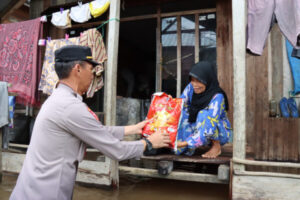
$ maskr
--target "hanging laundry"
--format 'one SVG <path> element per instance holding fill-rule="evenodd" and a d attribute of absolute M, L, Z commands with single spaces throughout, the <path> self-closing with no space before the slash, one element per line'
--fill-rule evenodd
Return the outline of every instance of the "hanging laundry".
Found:
<path fill-rule="evenodd" d="M 90 8 L 91 15 L 95 18 L 101 16 L 108 8 L 110 4 L 110 0 L 97 0 L 93 1 L 89 4 Z"/>
<path fill-rule="evenodd" d="M 248 0 L 248 18 L 247 31 L 248 35 L 247 42 L 247 47 L 251 52 L 256 54 L 261 55 L 270 29 L 270 25 L 272 21 L 272 16 L 274 12 L 279 26 L 281 31 L 284 35 L 291 43 L 295 48 L 299 49 L 300 46 L 297 46 L 297 37 L 300 33 L 300 1 L 298 0 Z"/>
<path fill-rule="evenodd" d="M 104 63 L 107 59 L 107 56 L 105 47 L 102 36 L 97 30 L 98 29 L 94 28 L 83 32 L 80 38 L 80 45 L 85 46 L 91 47 L 93 59 L 99 63 L 101 63 L 101 65 L 96 66 L 95 69 L 96 70 L 94 78 L 88 90 L 86 95 L 88 98 L 93 97 L 94 93 L 103 87 L 104 83 L 103 82 L 103 78 L 102 73 L 104 69 Z"/>
<path fill-rule="evenodd" d="M 71 8 L 70 16 L 72 20 L 79 23 L 83 23 L 89 20 L 90 19 L 91 19 L 90 9 L 89 8 L 89 4 L 87 3 L 82 5 L 82 3 L 78 4 L 80 5 Z"/>
<path fill-rule="evenodd" d="M 9 108 L 8 107 L 9 113 L 9 121 L 10 121 L 8 125 L 11 128 L 15 127 L 14 126 L 14 122 L 13 117 L 14 119 L 14 113 L 15 107 L 16 97 L 14 96 L 8 96 L 8 100 Z"/>
<path fill-rule="evenodd" d="M 293 47 L 288 40 L 286 40 L 286 44 L 287 54 L 291 70 L 294 82 L 294 90 L 292 92 L 293 95 L 299 94 L 300 92 L 300 59 L 295 58 L 291 56 L 293 48 Z"/>
<path fill-rule="evenodd" d="M 7 82 L 4 82 L 0 81 L 0 111 L 1 109 L 0 116 L 0 128 L 8 124 L 9 123 L 9 119 L 8 102 L 8 88 Z"/>
<path fill-rule="evenodd" d="M 17 102 L 25 105 L 29 104 L 32 105 L 36 105 L 38 103 L 36 86 L 37 84 L 37 79 L 39 71 L 38 69 L 39 55 L 40 50 L 38 47 L 38 42 L 39 38 L 42 34 L 42 24 L 39 18 L 35 19 L 16 23 L 4 24 L 0 24 L 0 81 L 4 81 L 12 84 L 12 86 L 8 88 L 9 92 L 18 93 Z"/>
<path fill-rule="evenodd" d="M 63 10 L 53 13 L 52 16 L 51 23 L 57 27 L 63 29 L 70 28 L 71 26 L 71 21 L 69 15 L 70 10 L 69 9 L 67 10 Z"/>
<path fill-rule="evenodd" d="M 41 77 L 38 89 L 44 93 L 44 94 L 51 95 L 58 81 L 58 77 L 55 71 L 55 58 L 54 51 L 64 46 L 71 45 L 79 45 L 79 37 L 75 37 L 73 38 L 69 38 L 68 40 L 64 39 L 60 39 L 47 41 L 45 55 L 44 60 Z"/>

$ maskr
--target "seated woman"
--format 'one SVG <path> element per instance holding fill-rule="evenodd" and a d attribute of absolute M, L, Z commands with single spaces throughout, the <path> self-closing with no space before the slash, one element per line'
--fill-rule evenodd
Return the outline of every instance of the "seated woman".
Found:
<path fill-rule="evenodd" d="M 202 157 L 209 158 L 215 158 L 221 154 L 221 145 L 225 144 L 231 140 L 232 134 L 231 126 L 227 116 L 228 106 L 227 94 L 220 88 L 216 73 L 214 71 L 212 64 L 208 62 L 202 61 L 193 66 L 189 74 L 191 81 L 184 90 L 181 96 L 184 100 L 184 106 L 182 112 L 177 138 L 177 147 L 176 154 L 181 154 L 192 155 L 197 147 L 207 145 L 212 145 L 209 151 L 202 155 Z"/>

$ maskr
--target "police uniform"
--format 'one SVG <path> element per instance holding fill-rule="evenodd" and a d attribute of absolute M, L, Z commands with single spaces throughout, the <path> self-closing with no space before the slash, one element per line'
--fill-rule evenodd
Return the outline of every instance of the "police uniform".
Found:
<path fill-rule="evenodd" d="M 85 151 L 85 143 L 97 149 L 105 155 L 116 160 L 121 160 L 133 158 L 139 158 L 143 155 L 144 146 L 141 141 L 121 141 L 124 136 L 124 127 L 118 126 L 103 126 L 95 117 L 86 104 L 82 102 L 82 97 L 76 93 L 67 85 L 60 83 L 53 93 L 44 103 L 36 119 L 30 143 L 22 169 L 20 173 L 15 187 L 10 198 L 12 200 L 68 200 L 72 198 L 73 189 L 77 171 L 78 162 L 82 161 Z M 70 58 L 67 54 L 64 58 Z M 89 52 L 88 57 L 92 55 Z"/>

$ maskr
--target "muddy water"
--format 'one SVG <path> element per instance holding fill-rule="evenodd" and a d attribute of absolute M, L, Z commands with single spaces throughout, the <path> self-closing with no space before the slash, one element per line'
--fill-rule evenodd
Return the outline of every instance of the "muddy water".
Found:
<path fill-rule="evenodd" d="M 92 187 L 88 187 L 76 184 L 74 191 L 74 195 L 73 200 L 197 200 L 224 200 L 228 199 L 228 185 L 210 184 L 204 183 L 200 183 L 177 181 L 161 179 L 149 179 L 133 177 L 124 176 L 120 178 L 120 188 L 117 190 L 110 190 Z M 5 200 L 9 199 L 10 194 L 15 184 L 17 176 L 8 175 L 4 175 L 2 184 L 0 184 L 0 200 Z"/>

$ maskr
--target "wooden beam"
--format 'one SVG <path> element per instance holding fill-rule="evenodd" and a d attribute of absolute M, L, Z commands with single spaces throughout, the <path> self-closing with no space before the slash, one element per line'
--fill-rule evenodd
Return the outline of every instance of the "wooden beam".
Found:
<path fill-rule="evenodd" d="M 134 167 L 119 166 L 120 173 L 127 174 L 125 175 L 130 175 L 146 177 L 157 178 L 161 178 L 186 181 L 200 182 L 211 183 L 228 184 L 228 181 L 223 180 L 219 180 L 217 175 L 209 174 L 192 173 L 186 172 L 182 172 L 172 171 L 169 175 L 165 176 L 159 175 L 156 169 L 135 168 Z"/>
<path fill-rule="evenodd" d="M 300 193 L 300 180 L 291 178 L 270 177 L 250 176 L 234 176 L 233 181 L 234 187 L 232 193 L 232 199 L 235 200 L 263 199 L 284 200 L 299 199 Z"/>
<path fill-rule="evenodd" d="M 181 93 L 181 59 L 182 61 L 181 56 L 181 16 L 177 16 L 177 86 L 176 97 L 179 98 Z"/>
<path fill-rule="evenodd" d="M 2 137 L 3 131 L 1 130 L 3 130 L 1 126 L 0 129 L 0 147 L 1 151 L 0 152 L 0 184 L 2 181 Z"/>
<path fill-rule="evenodd" d="M 91 28 L 95 26 L 99 26 L 104 22 L 106 21 L 97 21 L 95 22 L 91 22 L 80 24 L 75 24 L 68 28 L 66 29 L 71 30 L 77 28 Z"/>
<path fill-rule="evenodd" d="M 103 185 L 109 185 L 111 184 L 111 180 L 109 176 L 110 172 L 110 168 L 108 167 L 112 164 L 110 159 L 105 159 L 104 162 L 94 161 L 83 160 L 83 161 L 79 163 L 76 179 L 77 182 L 92 184 Z M 3 158 L 3 165 L 0 170 L 2 170 L 6 172 L 15 173 L 20 173 L 26 154 L 20 153 L 2 152 Z"/>
<path fill-rule="evenodd" d="M 105 162 L 100 162 L 84 160 L 83 161 L 79 163 L 76 179 L 77 182 L 92 184 L 103 185 L 109 185 L 111 184 L 111 180 L 109 176 L 110 175 L 109 168 L 110 163 L 111 159 L 105 159 Z"/>
<path fill-rule="evenodd" d="M 228 165 L 219 165 L 218 170 L 218 179 L 220 180 L 224 180 L 229 181 L 230 179 L 230 166 Z"/>
<path fill-rule="evenodd" d="M 162 89 L 162 52 L 161 35 L 161 15 L 160 17 L 161 12 L 160 8 L 158 5 L 157 12 L 157 20 L 156 37 L 156 75 L 155 86 L 155 90 L 156 92 L 160 92 Z"/>
<path fill-rule="evenodd" d="M 272 61 L 272 74 L 271 79 L 272 81 L 271 86 L 272 94 L 271 98 L 275 100 L 278 103 L 283 96 L 283 53 L 287 52 L 283 52 L 282 43 L 282 34 L 279 28 L 278 24 L 275 24 L 272 29 L 270 35 L 271 45 L 270 43 L 271 49 L 270 49 L 272 57 L 271 63 Z M 279 102 L 278 104 L 278 109 L 279 107 Z"/>
<path fill-rule="evenodd" d="M 231 160 L 235 163 L 239 163 L 247 165 L 265 166 L 274 166 L 278 167 L 295 168 L 300 168 L 300 164 L 296 163 L 284 162 L 278 162 L 262 161 L 246 160 L 235 158 L 234 158 Z"/>
<path fill-rule="evenodd" d="M 211 8 L 209 9 L 201 9 L 195 10 L 183 11 L 177 12 L 163 13 L 162 12 L 161 17 L 171 17 L 179 15 L 181 16 L 182 15 L 192 15 L 196 14 L 209 13 L 216 12 L 216 8 Z"/>
<path fill-rule="evenodd" d="M 216 0 L 216 10 L 217 8 L 216 15 L 216 45 L 217 43 L 216 50 L 217 72 L 219 83 L 223 90 L 226 92 L 229 104 L 228 117 L 233 126 L 234 121 L 233 120 L 233 61 L 232 56 L 233 58 L 232 41 L 232 13 L 231 0 Z"/>
<path fill-rule="evenodd" d="M 246 86 L 246 64 L 245 60 L 246 56 L 246 12 L 247 14 L 246 5 L 246 1 L 236 0 L 232 0 L 232 9 L 233 31 L 233 59 L 234 81 L 234 99 L 233 103 L 234 107 L 234 112 L 233 114 L 234 118 L 233 151 L 233 157 L 241 159 L 245 159 L 246 153 L 245 154 L 246 144 Z M 234 164 L 234 170 L 244 170 L 244 165 L 238 164 Z"/>
<path fill-rule="evenodd" d="M 195 14 L 195 63 L 198 63 L 199 61 L 199 52 L 200 54 L 199 47 L 199 14 L 197 14 L 199 13 Z"/>
<path fill-rule="evenodd" d="M 154 160 L 158 161 L 163 160 L 181 162 L 194 163 L 213 164 L 229 164 L 230 162 L 231 157 L 228 157 L 220 156 L 216 158 L 212 159 L 208 158 L 204 158 L 200 155 L 187 156 L 183 155 L 177 155 L 165 154 L 161 154 L 163 155 L 147 156 L 142 156 L 142 159 L 145 160 Z"/>
<path fill-rule="evenodd" d="M 212 8 L 214 9 L 202 9 L 189 11 L 179 12 L 161 13 L 152 14 L 136 16 L 128 17 L 119 18 L 121 22 L 134 21 L 149 19 L 153 19 L 161 17 L 170 17 L 178 15 L 189 15 L 197 13 L 198 15 L 202 13 L 216 12 L 216 9 Z M 82 24 L 76 24 L 69 28 L 68 29 L 80 28 L 85 27 L 83 28 L 87 28 L 102 24 L 105 21 L 98 21 L 94 22 L 89 22 Z M 198 23 L 199 25 L 199 22 Z"/>
<path fill-rule="evenodd" d="M 25 0 L 18 0 L 17 2 L 15 1 L 11 1 L 8 6 L 8 10 L 4 13 L 1 13 L 1 16 L 0 16 L 2 19 L 3 20 L 16 10 L 22 6 L 27 1 Z"/>
<path fill-rule="evenodd" d="M 108 56 L 106 74 L 105 83 L 106 87 L 105 93 L 106 91 L 105 100 L 105 107 L 106 109 L 105 114 L 106 119 L 105 124 L 108 125 L 115 125 L 116 121 L 116 91 L 117 75 L 118 55 L 119 33 L 119 21 L 113 20 L 109 22 L 108 40 L 107 43 L 108 43 L 107 48 Z M 120 0 L 112 0 L 110 6 L 110 12 L 109 19 L 114 19 L 112 18 L 119 19 L 120 17 Z"/>
<path fill-rule="evenodd" d="M 105 110 L 105 125 L 109 125 L 111 126 L 116 124 L 116 107 L 117 73 L 118 50 L 119 38 L 119 29 L 120 25 L 118 20 L 110 20 L 108 28 L 109 28 L 108 33 L 108 46 L 107 50 L 108 54 L 107 69 L 104 71 L 106 72 L 105 77 L 105 86 L 106 84 L 104 100 Z M 110 7 L 109 15 L 109 19 L 120 19 L 120 0 L 111 0 Z M 118 162 L 111 160 L 110 165 L 110 170 L 111 180 L 111 184 L 118 187 L 119 183 L 118 166 Z"/>
<path fill-rule="evenodd" d="M 158 16 L 165 17 L 172 17 L 180 15 L 191 15 L 205 13 L 216 12 L 216 9 L 214 8 L 210 8 L 212 9 L 200 9 L 196 10 L 182 11 L 176 12 L 162 13 L 152 14 L 144 15 L 129 17 L 121 18 L 121 21 L 132 21 L 148 19 L 155 18 L 160 17 Z"/>
<path fill-rule="evenodd" d="M 151 19 L 156 18 L 160 15 L 158 14 L 151 14 L 147 15 L 143 15 L 137 16 L 127 17 L 121 18 L 121 22 L 134 21 L 140 20 Z"/>

